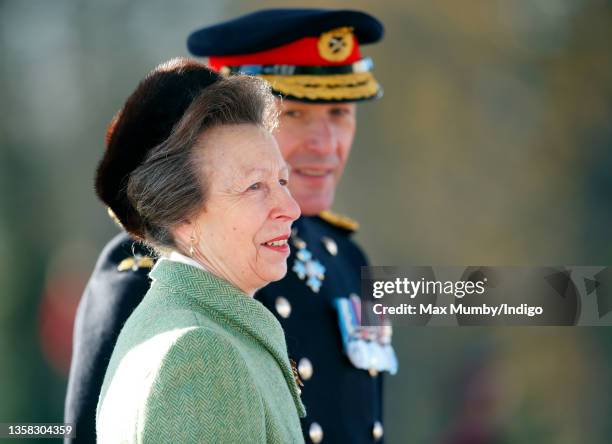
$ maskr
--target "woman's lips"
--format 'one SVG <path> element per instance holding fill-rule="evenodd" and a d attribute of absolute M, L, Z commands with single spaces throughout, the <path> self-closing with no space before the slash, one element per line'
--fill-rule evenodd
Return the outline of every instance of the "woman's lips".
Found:
<path fill-rule="evenodd" d="M 288 242 L 289 235 L 283 235 L 269 240 L 261 244 L 263 246 L 277 252 L 288 253 L 290 249 Z"/>
<path fill-rule="evenodd" d="M 272 246 L 264 244 L 263 246 L 274 251 L 280 252 L 283 253 L 289 253 L 290 249 L 289 245 L 287 244 L 282 245 L 284 246 Z"/>

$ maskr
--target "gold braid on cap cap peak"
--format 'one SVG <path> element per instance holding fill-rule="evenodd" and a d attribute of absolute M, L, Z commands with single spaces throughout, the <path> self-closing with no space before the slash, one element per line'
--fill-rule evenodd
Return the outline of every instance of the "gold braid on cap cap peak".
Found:
<path fill-rule="evenodd" d="M 318 216 L 322 219 L 330 224 L 335 226 L 352 232 L 357 231 L 359 227 L 359 223 L 355 220 L 349 217 L 335 213 L 328 210 L 326 210 L 319 213 Z"/>
<path fill-rule="evenodd" d="M 262 75 L 258 76 L 269 82 L 273 90 L 285 95 L 289 95 L 301 99 L 306 99 L 315 100 L 319 99 L 328 100 L 353 100 L 369 98 L 377 95 L 380 90 L 380 86 L 371 72 L 358 72 L 358 73 L 323 75 Z"/>

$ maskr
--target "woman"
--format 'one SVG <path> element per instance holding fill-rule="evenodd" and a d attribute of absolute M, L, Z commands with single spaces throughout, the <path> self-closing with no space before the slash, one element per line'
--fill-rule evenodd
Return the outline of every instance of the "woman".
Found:
<path fill-rule="evenodd" d="M 285 276 L 291 223 L 299 217 L 299 208 L 287 190 L 288 169 L 270 132 L 274 122 L 273 98 L 263 81 L 248 77 L 216 78 L 207 68 L 194 62 L 179 60 L 155 69 L 132 94 L 113 125 L 107 152 L 97 173 L 98 195 L 109 196 L 124 227 L 163 254 L 151 273 L 151 289 L 123 327 L 109 364 L 97 409 L 97 433 L 99 442 L 189 442 L 214 443 L 303 442 L 298 416 L 305 415 L 279 323 L 265 307 L 251 297 L 257 289 Z M 179 85 L 193 86 L 179 74 L 188 70 L 207 75 L 212 81 L 202 83 L 198 96 L 187 101 Z M 174 119 L 170 136 L 160 144 L 142 147 L 136 134 L 158 131 Z M 178 100 L 169 90 L 177 92 L 185 112 L 173 112 L 161 119 L 152 110 L 166 110 L 165 102 Z M 146 156 L 130 155 L 131 167 L 116 161 L 119 148 L 132 149 L 136 146 L 146 151 Z M 105 194 L 104 189 L 110 178 L 123 184 L 115 193 Z"/>

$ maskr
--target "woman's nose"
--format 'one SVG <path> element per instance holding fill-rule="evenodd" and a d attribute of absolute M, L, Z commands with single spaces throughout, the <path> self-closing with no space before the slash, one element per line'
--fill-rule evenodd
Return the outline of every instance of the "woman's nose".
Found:
<path fill-rule="evenodd" d="M 301 210 L 297 202 L 292 196 L 287 188 L 283 187 L 283 188 L 279 190 L 278 197 L 278 203 L 275 218 L 285 218 L 291 221 L 295 221 L 299 218 L 301 214 Z"/>

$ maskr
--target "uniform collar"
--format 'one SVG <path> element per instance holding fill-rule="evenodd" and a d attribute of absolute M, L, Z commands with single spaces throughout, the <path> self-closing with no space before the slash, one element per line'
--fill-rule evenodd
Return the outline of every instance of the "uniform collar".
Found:
<path fill-rule="evenodd" d="M 299 392 L 288 357 L 284 333 L 280 324 L 273 314 L 258 301 L 238 289 L 225 280 L 214 275 L 200 267 L 190 265 L 181 261 L 175 261 L 161 258 L 150 272 L 150 277 L 155 281 L 159 281 L 185 297 L 193 300 L 209 314 L 213 315 L 215 319 L 224 325 L 241 333 L 252 337 L 267 349 L 277 362 L 283 373 L 295 402 L 300 417 L 305 416 L 305 410 L 300 398 Z"/>

